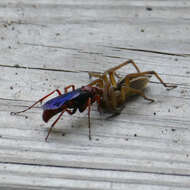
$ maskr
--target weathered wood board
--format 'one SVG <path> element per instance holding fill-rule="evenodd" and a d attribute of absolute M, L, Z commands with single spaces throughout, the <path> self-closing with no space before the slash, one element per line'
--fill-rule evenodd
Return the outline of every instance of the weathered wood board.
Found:
<path fill-rule="evenodd" d="M 126 0 L 100 0 L 93 1 L 89 0 L 37 0 L 33 1 L 1 0 L 0 5 L 0 105 L 0 189 L 81 189 L 104 190 L 108 189 L 121 190 L 133 189 L 164 190 L 190 189 L 190 78 L 190 0 L 169 0 L 165 1 L 159 0 Z M 156 99 L 154 103 L 150 104 L 141 97 L 137 97 L 128 102 L 120 115 L 108 119 L 109 114 L 99 114 L 96 105 L 93 106 L 91 114 L 92 140 L 88 141 L 88 129 L 87 112 L 76 114 L 72 116 L 65 114 L 56 126 L 50 136 L 48 142 L 43 141 L 51 123 L 46 124 L 42 122 L 40 105 L 26 113 L 11 117 L 10 112 L 22 110 L 46 94 L 57 88 L 63 91 L 64 87 L 70 84 L 74 84 L 78 87 L 89 83 L 88 71 L 102 72 L 107 69 L 123 62 L 128 59 L 133 59 L 142 71 L 153 70 L 157 71 L 165 82 L 178 85 L 178 88 L 168 91 L 153 77 L 145 92 L 147 96 Z M 132 66 L 127 66 L 119 71 L 122 76 L 135 70 Z"/>

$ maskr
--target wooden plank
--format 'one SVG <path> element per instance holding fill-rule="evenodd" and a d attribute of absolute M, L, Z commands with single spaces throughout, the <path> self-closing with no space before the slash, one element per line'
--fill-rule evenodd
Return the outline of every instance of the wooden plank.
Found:
<path fill-rule="evenodd" d="M 102 0 L 92 1 L 88 0 L 66 1 L 58 0 L 54 1 L 46 0 L 31 1 L 1 0 L 0 5 L 0 83 L 1 87 L 0 100 L 0 189 L 21 189 L 133 189 L 168 190 L 189 189 L 190 185 L 190 151 L 189 130 L 190 84 L 189 21 L 190 2 L 185 0 L 179 1 L 164 1 L 158 0 L 154 1 L 122 0 L 114 1 Z M 50 123 L 44 124 L 41 118 L 40 105 L 28 112 L 17 116 L 11 116 L 9 112 L 22 110 L 46 94 L 57 88 L 63 91 L 65 85 L 74 84 L 78 87 L 89 83 L 88 71 L 94 71 L 101 72 L 130 58 L 134 59 L 142 71 L 151 70 L 156 70 L 166 83 L 178 84 L 178 88 L 167 91 L 154 76 L 145 92 L 147 96 L 156 99 L 154 103 L 150 104 L 141 97 L 134 98 L 128 102 L 121 114 L 116 117 L 108 118 L 110 114 L 98 114 L 96 105 L 93 106 L 91 114 L 92 136 L 92 141 L 88 141 L 87 112 L 76 114 L 72 116 L 65 114 L 62 119 L 56 126 L 49 138 L 48 143 L 44 141 Z M 135 70 L 133 66 L 128 66 L 120 70 L 121 77 Z"/>
<path fill-rule="evenodd" d="M 35 189 L 34 184 L 39 190 L 44 188 L 49 189 L 59 189 L 62 187 L 68 189 L 78 189 L 78 187 L 85 189 L 121 189 L 125 189 L 138 188 L 142 187 L 147 189 L 156 190 L 160 188 L 166 190 L 170 188 L 179 189 L 187 189 L 190 187 L 189 178 L 185 176 L 169 176 L 156 174 L 146 173 L 140 173 L 112 171 L 106 170 L 107 171 L 97 170 L 84 169 L 70 168 L 48 167 L 41 166 L 39 169 L 39 166 L 22 165 L 14 164 L 5 164 L 3 168 L 0 166 L 0 177 L 1 185 L 11 184 L 18 188 Z M 27 187 L 25 186 L 27 182 Z"/>

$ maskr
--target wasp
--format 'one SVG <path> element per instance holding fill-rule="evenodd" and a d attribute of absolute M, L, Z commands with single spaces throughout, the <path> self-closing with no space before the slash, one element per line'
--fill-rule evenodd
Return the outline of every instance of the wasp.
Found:
<path fill-rule="evenodd" d="M 94 80 L 94 85 L 98 86 L 103 92 L 102 99 L 101 97 L 100 107 L 107 111 L 111 112 L 120 113 L 120 112 L 123 108 L 124 103 L 132 96 L 136 95 L 140 95 L 141 96 L 145 99 L 151 102 L 154 102 L 154 99 L 152 99 L 146 96 L 143 91 L 147 85 L 150 81 L 150 78 L 154 75 L 161 83 L 161 84 L 169 90 L 178 87 L 175 85 L 169 85 L 164 82 L 158 74 L 154 71 L 149 71 L 141 72 L 139 68 L 134 61 L 130 59 L 131 60 L 125 61 L 125 62 L 118 65 L 107 70 L 102 74 L 91 72 L 88 73 L 90 78 L 93 77 L 98 78 L 95 82 Z M 130 64 L 137 70 L 135 71 L 137 72 L 128 74 L 122 78 L 116 73 L 117 70 L 129 64 Z M 115 79 L 118 78 L 118 80 Z"/>
<path fill-rule="evenodd" d="M 78 108 L 79 112 L 82 112 L 88 108 L 88 120 L 89 136 L 89 140 L 91 140 L 90 114 L 91 106 L 91 105 L 96 102 L 100 105 L 100 99 L 102 95 L 102 90 L 98 88 L 93 86 L 94 83 L 92 83 L 77 89 L 76 90 L 74 85 L 70 85 L 64 88 L 64 94 L 61 93 L 59 89 L 57 89 L 48 94 L 37 101 L 32 105 L 26 109 L 18 112 L 11 112 L 11 115 L 14 115 L 22 113 L 27 111 L 33 108 L 36 104 L 41 103 L 48 97 L 56 92 L 58 93 L 58 96 L 49 100 L 42 105 L 43 112 L 42 114 L 42 118 L 44 122 L 48 122 L 52 117 L 59 113 L 58 117 L 57 118 L 52 124 L 48 131 L 48 133 L 45 139 L 46 142 L 53 128 L 58 121 L 60 119 L 64 112 L 66 112 L 71 115 L 73 115 L 77 110 Z M 72 91 L 68 92 L 68 88 L 72 88 Z"/>

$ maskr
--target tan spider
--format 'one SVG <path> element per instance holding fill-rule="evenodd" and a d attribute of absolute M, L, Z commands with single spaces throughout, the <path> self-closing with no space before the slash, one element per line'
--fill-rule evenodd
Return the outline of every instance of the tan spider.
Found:
<path fill-rule="evenodd" d="M 95 85 L 102 89 L 103 91 L 103 97 L 102 95 L 100 106 L 104 109 L 108 111 L 115 112 L 122 110 L 117 108 L 121 108 L 126 101 L 129 97 L 135 95 L 139 95 L 143 97 L 147 100 L 153 102 L 154 100 L 150 98 L 149 98 L 144 94 L 143 90 L 147 85 L 151 76 L 155 75 L 158 80 L 166 87 L 170 88 L 174 88 L 178 86 L 174 85 L 169 85 L 165 83 L 155 71 L 152 71 L 140 72 L 140 70 L 133 60 L 128 60 L 128 61 L 107 70 L 102 74 L 100 74 L 93 72 L 89 72 L 89 78 L 94 77 L 98 78 L 98 79 L 90 83 L 91 86 Z M 121 79 L 115 71 L 128 64 L 132 64 L 135 68 L 137 72 L 129 74 L 122 78 Z M 117 81 L 115 77 L 119 78 Z"/>

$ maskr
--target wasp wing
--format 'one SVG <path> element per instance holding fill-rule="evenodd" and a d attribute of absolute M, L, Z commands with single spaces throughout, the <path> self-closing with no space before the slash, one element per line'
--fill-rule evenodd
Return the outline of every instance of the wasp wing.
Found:
<path fill-rule="evenodd" d="M 45 103 L 42 107 L 43 110 L 54 110 L 58 109 L 62 106 L 68 101 L 73 99 L 79 96 L 80 94 L 80 89 L 78 89 L 73 91 L 72 91 L 62 95 L 56 97 L 52 99 L 51 99 Z"/>

